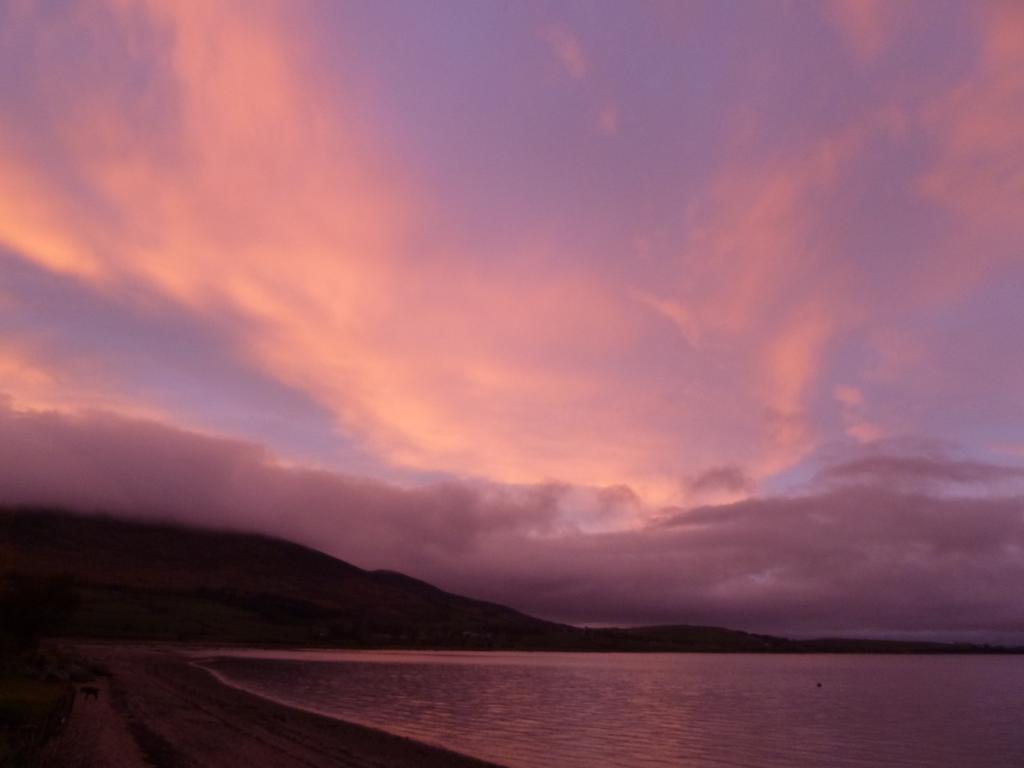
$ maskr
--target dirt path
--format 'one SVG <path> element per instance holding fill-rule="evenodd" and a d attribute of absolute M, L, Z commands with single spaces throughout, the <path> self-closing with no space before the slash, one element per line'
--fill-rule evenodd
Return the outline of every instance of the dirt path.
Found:
<path fill-rule="evenodd" d="M 76 697 L 70 720 L 65 729 L 55 742 L 46 748 L 42 764 L 56 768 L 134 768 L 147 765 L 123 718 L 114 710 L 108 681 L 101 680 L 90 684 L 100 688 L 100 694 L 96 699 L 80 695 Z"/>

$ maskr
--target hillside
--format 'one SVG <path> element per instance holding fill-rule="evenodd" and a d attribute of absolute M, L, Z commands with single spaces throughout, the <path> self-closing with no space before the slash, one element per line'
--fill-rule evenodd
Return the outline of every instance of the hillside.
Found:
<path fill-rule="evenodd" d="M 678 625 L 657 627 L 584 629 L 538 619 L 504 606 L 451 594 L 427 583 L 394 571 L 369 571 L 292 542 L 254 534 L 185 527 L 47 510 L 0 509 L 0 573 L 17 572 L 38 575 L 71 574 L 81 601 L 66 635 L 91 638 L 347 647 L 387 647 L 676 652 L 990 652 L 1003 649 L 974 646 L 845 639 L 795 640 L 716 627 Z"/>
<path fill-rule="evenodd" d="M 498 605 L 460 597 L 398 573 L 368 571 L 294 543 L 253 534 L 199 529 L 50 511 L 0 510 L 0 570 L 42 574 L 71 573 L 83 600 L 69 633 L 81 636 L 276 643 L 324 643 L 341 645 L 502 643 L 517 645 L 561 627 Z"/>

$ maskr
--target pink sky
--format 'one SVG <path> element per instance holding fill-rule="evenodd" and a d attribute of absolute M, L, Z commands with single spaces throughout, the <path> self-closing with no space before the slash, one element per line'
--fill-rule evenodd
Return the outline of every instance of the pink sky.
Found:
<path fill-rule="evenodd" d="M 1024 605 L 1008 596 L 986 613 L 980 596 L 1019 568 L 1024 392 L 1024 13 L 1017 2 L 615 3 L 352 3 L 117 1 L 37 3 L 17 0 L 0 8 L 0 439 L 31 442 L 61 477 L 7 468 L 0 501 L 40 501 L 222 521 L 324 543 L 361 566 L 396 568 L 558 618 L 606 621 L 702 617 L 776 628 L 830 626 L 820 606 L 847 599 L 863 630 L 1024 631 Z M 907 552 L 947 525 L 973 543 L 981 529 L 1005 531 L 953 568 L 936 542 L 933 561 L 908 576 Z M 190 451 L 231 457 L 275 487 L 276 511 L 204 470 Z M 872 615 L 865 595 L 888 579 L 918 589 L 899 606 L 924 604 L 907 624 Z M 131 485 L 121 462 L 90 459 L 90 443 L 148 466 L 169 466 L 159 492 Z M 857 519 L 803 534 L 807 504 Z M 882 566 L 856 582 L 855 561 L 890 532 Z M 410 525 L 442 548 L 462 542 L 451 559 L 414 548 L 400 532 Z M 716 587 L 659 586 L 699 566 Z M 767 601 L 789 573 L 787 607 L 772 615 Z M 716 536 L 695 536 L 690 521 L 717 514 Z M 310 493 L 321 509 L 297 519 L 290 513 Z M 964 626 L 935 624 L 955 603 Z M 755 535 L 772 545 L 759 556 L 747 544 Z M 367 506 L 360 523 L 340 499 Z M 820 553 L 844 536 L 842 558 Z"/>

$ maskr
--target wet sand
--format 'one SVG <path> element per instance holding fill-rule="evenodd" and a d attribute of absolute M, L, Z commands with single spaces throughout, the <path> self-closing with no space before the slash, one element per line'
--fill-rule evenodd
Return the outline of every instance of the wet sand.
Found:
<path fill-rule="evenodd" d="M 113 645 L 81 647 L 77 652 L 108 669 L 111 676 L 99 679 L 100 696 L 95 699 L 78 695 L 68 727 L 48 748 L 43 764 L 55 768 L 328 768 L 486 768 L 492 764 L 363 726 L 297 710 L 224 685 L 209 672 L 190 663 L 185 657 L 166 649 Z"/>

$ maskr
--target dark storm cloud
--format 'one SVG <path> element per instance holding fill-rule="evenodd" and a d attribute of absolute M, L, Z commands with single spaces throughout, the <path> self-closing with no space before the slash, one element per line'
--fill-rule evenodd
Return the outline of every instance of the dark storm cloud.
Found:
<path fill-rule="evenodd" d="M 828 482 L 871 484 L 887 486 L 913 486 L 943 484 L 972 485 L 986 485 L 1024 478 L 1024 468 L 941 456 L 889 456 L 864 457 L 828 467 L 819 474 L 819 479 Z"/>
<path fill-rule="evenodd" d="M 548 617 L 583 623 L 707 623 L 785 633 L 928 633 L 944 636 L 1024 640 L 1024 500 L 1010 495 L 942 496 L 885 484 L 894 469 L 974 481 L 1002 477 L 1004 468 L 933 458 L 924 470 L 919 462 L 857 465 L 871 467 L 869 483 L 856 482 L 867 470 L 834 469 L 850 482 L 802 496 L 749 499 L 733 504 L 676 511 L 643 528 L 607 533 L 586 532 L 568 523 L 564 486 L 506 487 L 449 482 L 413 489 L 331 473 L 282 466 L 255 446 L 102 414 L 80 416 L 19 412 L 0 406 L 0 499 L 5 503 L 57 505 L 276 534 L 314 546 L 365 567 L 398 569 L 458 592 L 506 603 Z"/>

